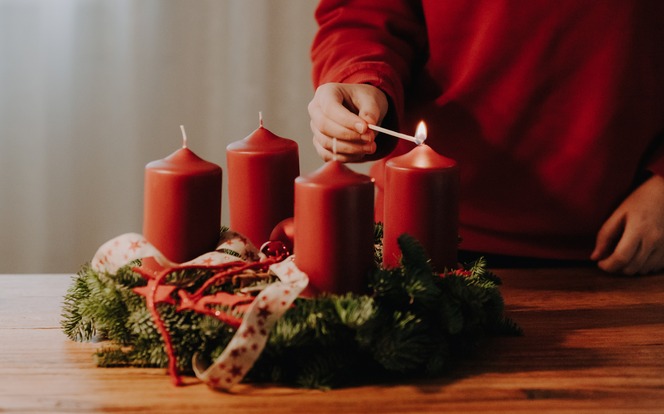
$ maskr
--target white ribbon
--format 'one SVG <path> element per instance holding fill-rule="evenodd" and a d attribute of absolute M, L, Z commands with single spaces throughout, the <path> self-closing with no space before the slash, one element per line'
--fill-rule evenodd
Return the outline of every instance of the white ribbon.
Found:
<path fill-rule="evenodd" d="M 226 348 L 210 367 L 203 369 L 199 358 L 194 357 L 193 368 L 196 376 L 213 388 L 227 390 L 242 380 L 258 358 L 264 348 L 270 332 L 274 325 L 308 284 L 308 278 L 306 274 L 297 268 L 291 256 L 283 261 L 270 266 L 270 270 L 280 279 L 262 290 L 254 300 L 245 314 L 241 325 L 238 329 Z"/>
<path fill-rule="evenodd" d="M 292 255 L 286 259 L 269 267 L 270 271 L 278 277 L 277 281 L 267 286 L 258 294 L 245 313 L 240 326 L 224 351 L 209 367 L 203 368 L 199 357 L 194 356 L 193 367 L 196 376 L 213 388 L 227 390 L 242 380 L 258 358 L 265 347 L 269 334 L 277 321 L 306 287 L 308 283 L 308 276 L 296 267 Z M 178 265 L 170 261 L 141 235 L 134 233 L 127 233 L 108 241 L 99 248 L 91 262 L 91 266 L 95 271 L 115 274 L 118 269 L 134 260 L 152 257 L 163 267 L 174 267 Z M 216 251 L 206 253 L 190 261 L 179 265 L 215 265 L 241 260 L 252 262 L 259 260 L 259 251 L 239 233 L 225 232 L 222 236 Z M 230 250 L 233 254 L 225 253 Z"/>
<path fill-rule="evenodd" d="M 174 267 L 180 265 L 203 265 L 211 266 L 240 260 L 247 261 L 258 261 L 260 252 L 248 240 L 238 233 L 229 231 L 222 234 L 217 247 L 215 251 L 205 253 L 187 262 L 179 264 L 170 261 L 154 246 L 147 241 L 144 236 L 136 233 L 127 233 L 116 237 L 103 244 L 97 251 L 91 262 L 91 266 L 95 271 L 114 274 L 122 267 L 135 260 L 152 257 L 161 265 L 165 267 Z M 234 254 L 225 252 L 232 251 Z"/>

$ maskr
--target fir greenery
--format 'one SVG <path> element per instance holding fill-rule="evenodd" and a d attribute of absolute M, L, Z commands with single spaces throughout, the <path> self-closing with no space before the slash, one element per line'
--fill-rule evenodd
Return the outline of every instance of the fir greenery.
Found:
<path fill-rule="evenodd" d="M 314 388 L 324 388 L 376 381 L 395 376 L 435 376 L 443 374 L 453 360 L 476 345 L 486 335 L 520 335 L 520 328 L 503 314 L 504 306 L 499 290 L 500 280 L 486 268 L 486 264 L 482 259 L 463 269 L 449 270 L 439 273 L 433 270 L 419 242 L 404 234 L 399 240 L 403 258 L 400 267 L 392 269 L 376 268 L 370 276 L 368 294 L 323 295 L 312 299 L 298 298 L 293 306 L 275 325 L 264 351 L 245 379 L 251 381 L 269 381 Z M 132 291 L 133 287 L 144 286 L 147 282 L 131 269 L 140 263 L 131 263 L 113 275 L 97 273 L 86 264 L 76 275 L 65 297 L 62 314 L 62 330 L 74 341 L 105 340 L 95 355 L 97 363 L 101 367 L 120 366 L 166 367 L 168 361 L 163 342 L 142 297 Z M 174 305 L 159 303 L 158 309 L 172 338 L 181 372 L 190 372 L 194 353 L 212 360 L 219 355 L 233 336 L 235 329 L 214 318 L 189 310 L 177 311 Z M 167 282 L 192 292 L 212 275 L 204 270 L 188 270 L 177 273 Z M 377 226 L 376 260 L 379 264 L 382 230 Z M 227 283 L 220 288 L 234 294 L 239 287 Z"/>

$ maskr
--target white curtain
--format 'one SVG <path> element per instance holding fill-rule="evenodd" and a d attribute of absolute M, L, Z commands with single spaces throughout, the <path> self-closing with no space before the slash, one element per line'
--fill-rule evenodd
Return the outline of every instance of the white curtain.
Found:
<path fill-rule="evenodd" d="M 301 169 L 304 174 L 323 164 L 313 152 L 306 106 L 313 93 L 310 78 L 309 48 L 315 29 L 313 0 L 0 0 L 0 233 L 0 273 L 70 273 L 89 260 L 102 242 L 127 231 L 142 232 L 143 170 L 146 163 L 169 154 L 181 146 L 180 123 L 186 127 L 190 147 L 196 154 L 225 168 L 225 146 L 250 134 L 258 125 L 258 111 L 262 111 L 266 128 L 279 135 L 296 140 L 300 145 Z M 224 181 L 222 224 L 228 224 L 227 193 Z"/>

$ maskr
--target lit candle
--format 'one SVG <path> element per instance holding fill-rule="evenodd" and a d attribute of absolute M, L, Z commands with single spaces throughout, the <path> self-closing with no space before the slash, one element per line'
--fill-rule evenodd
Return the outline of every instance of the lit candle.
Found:
<path fill-rule="evenodd" d="M 376 125 L 368 124 L 369 129 L 415 143 L 417 145 L 422 145 L 427 138 L 426 133 L 422 134 L 422 133 L 412 136 L 394 131 Z M 384 222 L 383 214 L 384 212 L 383 203 L 384 198 L 383 185 L 383 180 L 375 180 L 376 193 L 375 218 L 375 222 Z M 371 174 L 375 177 L 379 176 L 384 177 L 384 163 L 375 163 L 371 170 Z"/>
<path fill-rule="evenodd" d="M 328 292 L 333 293 L 360 292 L 366 289 L 367 277 L 373 263 L 374 226 L 373 217 L 373 206 L 374 188 L 370 178 L 351 170 L 338 161 L 329 161 L 315 172 L 307 176 L 298 177 L 295 181 L 294 252 L 296 265 L 308 275 L 313 293 Z"/>
<path fill-rule="evenodd" d="M 244 235 L 257 247 L 268 241 L 273 228 L 283 220 L 293 216 L 294 194 L 294 180 L 299 174 L 298 146 L 296 142 L 276 135 L 264 128 L 261 114 L 259 114 L 259 128 L 245 138 L 227 146 L 227 163 L 230 225 L 231 229 Z"/>
<path fill-rule="evenodd" d="M 438 272 L 446 268 L 455 268 L 457 263 L 459 176 L 458 166 L 455 160 L 440 155 L 423 143 L 405 154 L 387 161 L 385 166 L 383 264 L 387 267 L 393 267 L 399 265 L 401 254 L 397 241 L 399 236 L 406 233 L 416 238 L 423 246 L 426 252 L 432 260 L 432 265 Z M 418 126 L 416 136 L 420 136 L 422 143 L 426 137 L 426 128 L 423 122 Z"/>
<path fill-rule="evenodd" d="M 204 253 L 215 249 L 219 237 L 221 214 L 222 171 L 219 166 L 201 159 L 187 147 L 187 138 L 182 126 L 183 146 L 166 158 L 148 163 L 145 168 L 144 213 L 143 233 L 146 239 L 170 260 L 179 263 L 190 260 Z"/>

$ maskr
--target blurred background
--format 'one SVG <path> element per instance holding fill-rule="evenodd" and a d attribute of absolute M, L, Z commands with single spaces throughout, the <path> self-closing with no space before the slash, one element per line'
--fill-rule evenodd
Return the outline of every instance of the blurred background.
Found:
<path fill-rule="evenodd" d="M 245 137 L 258 127 L 258 112 L 262 110 L 265 127 L 278 135 L 296 140 L 300 146 L 300 171 L 307 174 L 322 165 L 312 146 L 306 107 L 313 93 L 310 73 L 309 50 L 316 26 L 313 16 L 316 0 L 0 0 L 0 273 L 71 273 L 91 259 L 100 244 L 122 233 L 142 231 L 143 177 L 145 163 L 167 156 L 181 146 L 180 124 L 186 127 L 190 147 L 196 154 L 225 168 L 225 149 L 228 144 Z M 227 184 L 224 180 L 222 224 L 228 224 Z"/>

